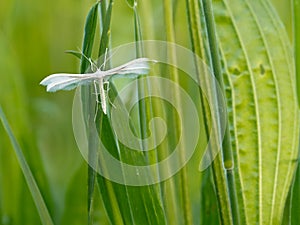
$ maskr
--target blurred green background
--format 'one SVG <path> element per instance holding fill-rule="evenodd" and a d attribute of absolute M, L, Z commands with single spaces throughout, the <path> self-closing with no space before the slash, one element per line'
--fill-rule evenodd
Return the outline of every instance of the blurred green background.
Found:
<path fill-rule="evenodd" d="M 20 142 L 21 146 L 41 189 L 56 224 L 85 224 L 86 215 L 87 169 L 77 148 L 73 135 L 71 119 L 72 113 L 72 102 L 74 92 L 47 93 L 39 83 L 46 75 L 58 72 L 78 73 L 79 61 L 74 57 L 63 52 L 67 50 L 77 50 L 81 47 L 85 18 L 90 7 L 96 1 L 64 0 L 57 1 L 17 0 L 9 0 L 0 2 L 0 102 L 17 138 Z M 1 224 L 29 224 L 33 221 L 40 224 L 38 215 L 9 141 L 1 125 L 0 128 L 0 212 Z M 112 45 L 116 46 L 123 43 L 134 41 L 133 26 L 133 13 L 124 0 L 116 0 L 113 11 L 112 30 Z M 276 7 L 291 37 L 291 16 L 289 2 L 285 0 L 273 0 Z M 148 20 L 157 23 L 155 32 L 159 37 L 161 20 L 150 18 Z M 163 10 L 161 1 L 155 1 L 155 13 L 159 14 Z M 183 33 L 182 38 L 178 37 L 180 44 L 189 45 Z M 177 15 L 184 23 L 185 19 L 184 10 L 180 10 L 181 15 Z M 180 6 L 184 6 L 184 1 L 178 1 Z M 104 219 L 104 215 L 99 213 L 98 217 Z M 144 23 L 148 18 L 142 18 Z"/>

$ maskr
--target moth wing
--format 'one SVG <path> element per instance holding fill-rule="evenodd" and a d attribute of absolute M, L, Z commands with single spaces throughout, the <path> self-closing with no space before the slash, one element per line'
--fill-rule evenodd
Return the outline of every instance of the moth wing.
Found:
<path fill-rule="evenodd" d="M 47 77 L 40 82 L 41 85 L 46 86 L 47 86 L 47 92 L 55 92 L 59 90 L 71 90 L 82 84 L 87 84 L 93 80 L 94 78 L 93 76 L 85 74 L 65 74 L 61 73 L 63 74 L 54 74 Z"/>
<path fill-rule="evenodd" d="M 117 74 L 121 75 L 130 74 L 135 74 L 139 75 L 148 74 L 149 70 L 150 70 L 149 63 L 154 61 L 147 58 L 139 58 L 131 61 L 115 68 L 105 71 L 106 75 L 113 75 Z"/>

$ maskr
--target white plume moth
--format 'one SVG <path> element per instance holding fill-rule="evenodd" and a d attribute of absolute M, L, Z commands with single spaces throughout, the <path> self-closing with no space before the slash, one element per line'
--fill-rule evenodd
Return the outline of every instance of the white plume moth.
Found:
<path fill-rule="evenodd" d="M 149 62 L 154 61 L 147 58 L 137 58 L 126 63 L 122 65 L 109 70 L 103 71 L 99 68 L 97 68 L 96 72 L 84 74 L 73 74 L 63 73 L 53 74 L 48 76 L 41 81 L 40 84 L 47 87 L 47 92 L 55 92 L 59 90 L 71 90 L 81 85 L 85 85 L 94 83 L 95 89 L 96 94 L 98 95 L 96 84 L 97 82 L 99 85 L 99 91 L 101 102 L 101 106 L 105 115 L 107 113 L 106 98 L 105 94 L 104 83 L 107 82 L 110 77 L 114 75 L 127 75 L 131 74 L 136 75 L 141 75 L 148 74 L 149 70 Z"/>

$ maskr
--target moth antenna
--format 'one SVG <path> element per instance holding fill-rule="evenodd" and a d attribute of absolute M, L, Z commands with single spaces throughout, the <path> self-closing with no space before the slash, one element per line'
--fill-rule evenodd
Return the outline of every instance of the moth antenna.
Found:
<path fill-rule="evenodd" d="M 108 48 L 106 48 L 104 56 L 104 60 L 102 64 L 99 69 L 102 70 L 106 69 L 105 68 L 105 67 L 107 60 Z"/>
<path fill-rule="evenodd" d="M 93 62 L 91 58 L 88 59 L 90 63 L 91 69 L 93 72 L 96 72 L 98 69 L 97 65 Z"/>
<path fill-rule="evenodd" d="M 92 71 L 95 72 L 99 69 L 98 68 L 96 64 L 92 59 L 87 57 L 83 52 L 82 50 L 78 49 L 78 50 L 83 57 L 87 60 L 89 61 L 90 65 Z"/>

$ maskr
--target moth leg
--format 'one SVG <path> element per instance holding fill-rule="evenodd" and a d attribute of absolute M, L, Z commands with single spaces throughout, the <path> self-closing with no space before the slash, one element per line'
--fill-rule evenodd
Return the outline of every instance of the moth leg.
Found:
<path fill-rule="evenodd" d="M 105 81 L 104 84 L 106 84 L 106 91 L 105 89 L 106 94 L 106 98 L 107 98 L 109 102 L 112 106 L 113 107 L 116 109 L 116 107 L 110 99 L 108 94 L 110 87 L 109 89 L 110 82 L 109 81 Z"/>
<path fill-rule="evenodd" d="M 98 110 L 98 105 L 100 102 L 98 98 L 99 95 L 97 87 L 97 82 L 95 79 L 93 82 L 95 91 L 96 99 L 96 106 L 95 104 L 96 108 L 94 117 L 94 121 L 96 121 Z"/>
<path fill-rule="evenodd" d="M 94 92 L 95 90 L 94 94 L 96 95 L 96 102 L 99 103 L 100 102 L 99 99 L 99 95 L 100 93 L 98 91 L 97 82 L 95 79 L 93 82 L 94 88 Z"/>

